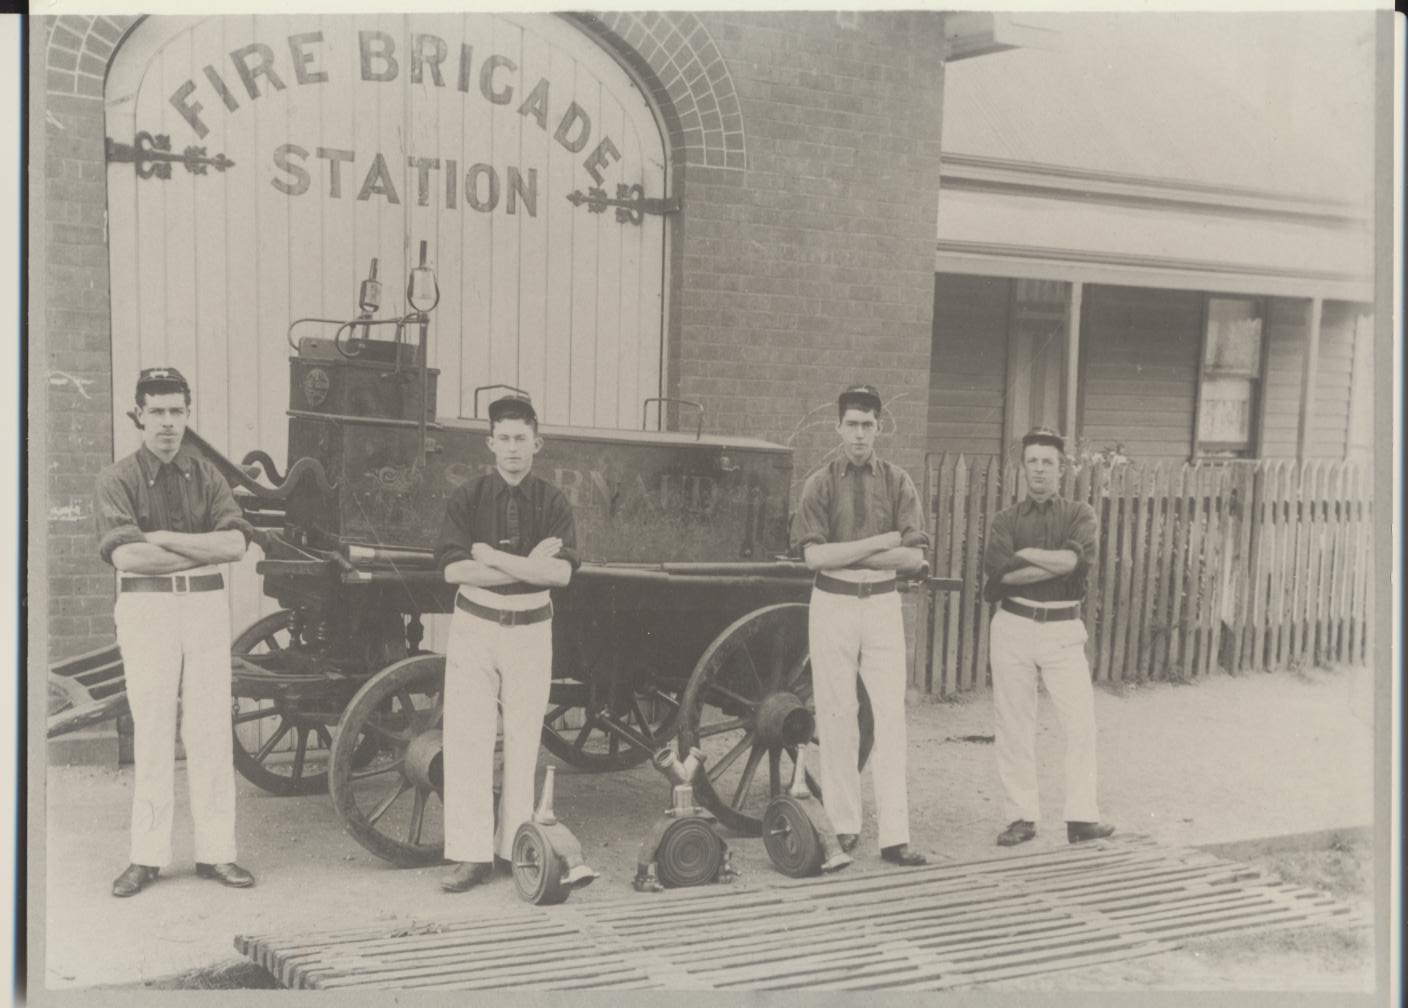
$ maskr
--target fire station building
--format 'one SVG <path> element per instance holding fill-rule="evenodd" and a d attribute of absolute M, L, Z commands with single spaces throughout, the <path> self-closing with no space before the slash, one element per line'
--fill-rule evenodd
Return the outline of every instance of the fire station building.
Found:
<path fill-rule="evenodd" d="M 1120 112 L 1084 124 L 1079 157 L 1068 157 L 1057 105 L 1080 107 L 1049 61 L 1050 41 L 1002 16 L 924 12 L 729 13 L 298 15 L 35 18 L 31 41 L 30 232 L 31 460 L 42 502 L 30 568 L 48 590 L 46 644 L 50 661 L 111 643 L 113 576 L 96 556 L 92 489 L 97 471 L 139 444 L 127 412 L 140 367 L 174 365 L 193 381 L 195 429 L 233 459 L 255 449 L 286 459 L 290 324 L 301 319 L 350 319 L 375 261 L 384 316 L 404 311 L 406 278 L 424 241 L 441 291 L 428 336 L 441 417 L 482 415 L 481 387 L 504 383 L 530 392 L 546 424 L 629 429 L 694 426 L 694 411 L 664 398 L 701 404 L 705 431 L 765 438 L 794 448 L 794 489 L 834 444 L 834 395 L 854 380 L 878 385 L 887 404 L 881 449 L 920 478 L 927 452 L 1001 454 L 1032 422 L 1053 422 L 1095 449 L 1118 446 L 1134 458 L 1345 457 L 1366 449 L 1370 348 L 1372 252 L 1366 210 L 1352 199 L 1164 170 L 1122 155 L 1129 143 L 1104 129 Z M 237 627 L 261 611 L 254 550 L 233 578 Z"/>

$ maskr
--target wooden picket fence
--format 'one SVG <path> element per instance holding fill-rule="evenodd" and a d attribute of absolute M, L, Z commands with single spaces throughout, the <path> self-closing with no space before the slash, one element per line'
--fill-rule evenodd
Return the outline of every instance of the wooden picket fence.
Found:
<path fill-rule="evenodd" d="M 1088 573 L 1084 614 L 1093 678 L 1106 682 L 1158 679 L 1191 680 L 1220 668 L 1228 672 L 1366 662 L 1373 633 L 1373 541 L 1370 473 L 1349 462 L 1164 463 L 1096 462 L 1066 473 L 1062 493 L 1095 507 L 1100 526 L 1097 556 Z M 982 600 L 982 552 L 990 519 L 1025 494 L 1024 477 L 1016 464 L 946 455 L 927 457 L 926 471 L 935 575 L 961 578 L 963 589 L 921 603 L 912 685 L 928 692 L 946 694 L 983 687 L 989 682 L 989 624 L 994 608 Z"/>

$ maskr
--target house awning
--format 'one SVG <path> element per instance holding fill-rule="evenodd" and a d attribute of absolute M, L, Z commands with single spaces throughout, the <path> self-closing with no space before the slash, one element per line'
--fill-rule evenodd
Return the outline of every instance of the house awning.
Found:
<path fill-rule="evenodd" d="M 939 201 L 936 272 L 973 273 L 1282 296 L 1372 300 L 1372 236 L 1367 222 L 1333 203 L 1276 201 L 1262 195 L 1080 177 L 1078 172 L 1047 169 L 1046 174 L 982 163 L 980 159 L 952 158 L 947 162 Z"/>
<path fill-rule="evenodd" d="M 938 212 L 938 265 L 941 270 L 1310 297 L 1370 299 L 1373 268 L 1373 17 L 1367 14 L 1022 14 L 1027 35 L 1016 48 L 998 49 L 996 35 L 985 56 L 953 63 L 945 76 L 944 165 Z"/>

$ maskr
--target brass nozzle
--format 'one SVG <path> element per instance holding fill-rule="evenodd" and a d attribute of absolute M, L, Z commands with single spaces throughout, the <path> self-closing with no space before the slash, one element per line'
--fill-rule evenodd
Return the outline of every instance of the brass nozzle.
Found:
<path fill-rule="evenodd" d="M 804 747 L 798 745 L 795 762 L 794 773 L 788 793 L 792 797 L 798 799 L 809 799 L 813 797 L 807 786 L 806 779 L 806 773 L 804 765 Z"/>
<path fill-rule="evenodd" d="M 533 817 L 533 821 L 540 824 L 549 825 L 557 822 L 553 808 L 555 766 L 549 764 L 545 769 L 545 776 L 542 793 L 538 807 Z"/>

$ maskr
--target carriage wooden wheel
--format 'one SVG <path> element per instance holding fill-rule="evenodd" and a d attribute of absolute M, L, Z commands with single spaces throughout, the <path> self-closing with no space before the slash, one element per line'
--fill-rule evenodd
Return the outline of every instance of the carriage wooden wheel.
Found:
<path fill-rule="evenodd" d="M 327 719 L 303 707 L 294 691 L 296 668 L 290 610 L 281 610 L 258 619 L 235 638 L 231 646 L 232 655 L 269 674 L 267 682 L 257 683 L 236 665 L 232 686 L 232 715 L 234 727 L 234 766 L 242 776 L 271 794 L 291 796 L 325 793 L 328 786 L 328 763 L 333 743 Z M 279 688 L 282 679 L 289 688 Z"/>
<path fill-rule="evenodd" d="M 782 603 L 755 610 L 735 620 L 714 639 L 696 664 L 681 703 L 680 752 L 697 746 L 705 751 L 704 771 L 695 780 L 695 797 L 726 826 L 746 836 L 761 836 L 762 817 L 771 797 L 780 794 L 793 775 L 799 746 L 816 742 L 814 704 L 807 644 L 807 605 L 799 603 Z M 867 695 L 858 680 L 860 742 L 858 764 L 863 767 L 874 741 L 873 718 Z M 820 798 L 820 785 L 807 773 L 808 787 Z"/>
<path fill-rule="evenodd" d="M 443 860 L 443 771 L 442 742 L 444 655 L 427 654 L 404 658 L 374 676 L 358 691 L 339 721 L 331 756 L 330 789 L 335 807 L 345 828 L 363 847 L 401 868 L 435 864 Z M 358 753 L 358 740 L 365 737 L 375 740 L 376 754 L 364 763 Z"/>
<path fill-rule="evenodd" d="M 612 685 L 607 676 L 588 675 L 585 682 L 554 682 L 542 734 L 542 744 L 554 755 L 579 769 L 600 772 L 628 769 L 646 761 L 656 749 L 674 739 L 679 711 L 678 688 L 648 677 L 625 689 L 626 696 L 613 696 Z"/>

